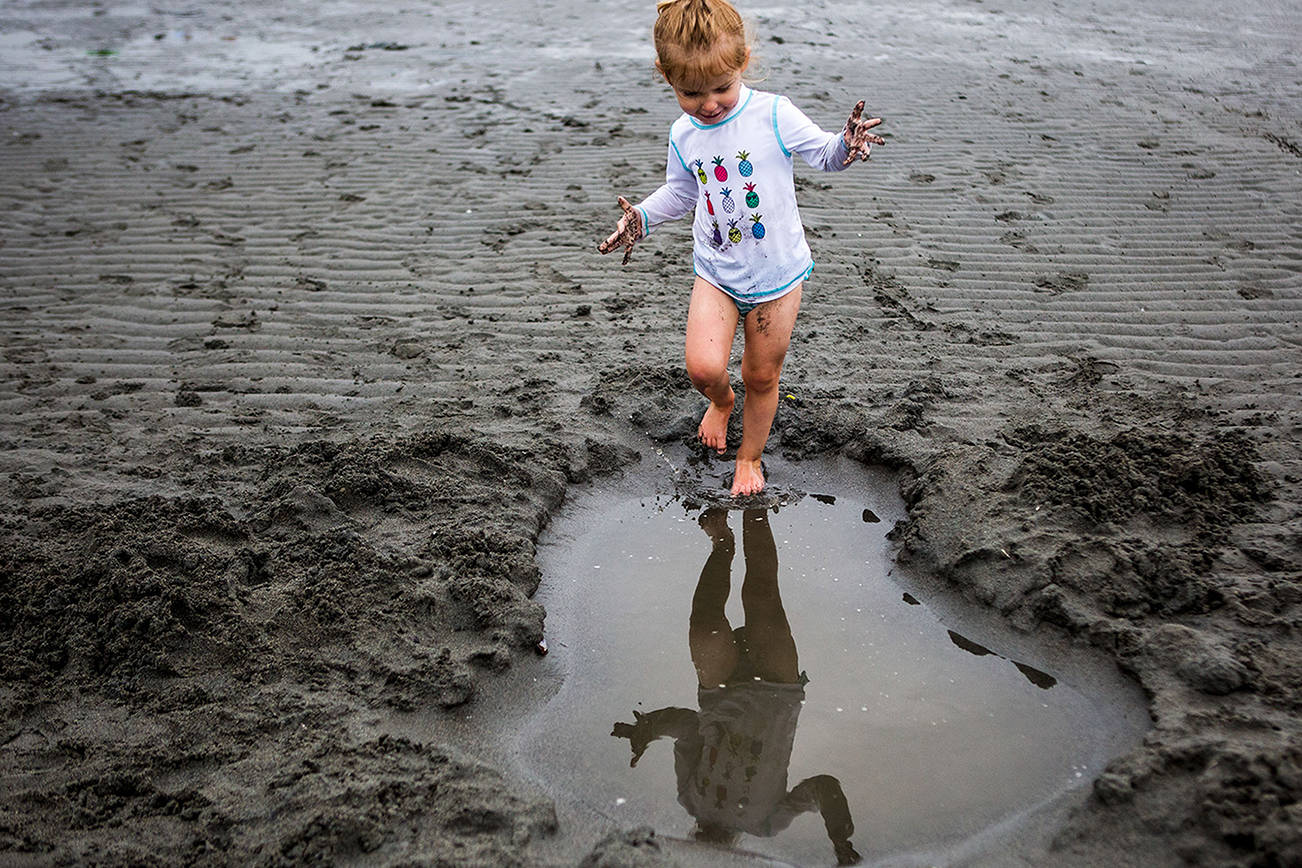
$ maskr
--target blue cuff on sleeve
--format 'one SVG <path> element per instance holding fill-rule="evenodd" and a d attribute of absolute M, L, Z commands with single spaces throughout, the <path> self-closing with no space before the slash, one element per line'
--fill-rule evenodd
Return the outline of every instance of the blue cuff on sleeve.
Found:
<path fill-rule="evenodd" d="M 844 167 L 845 161 L 849 154 L 849 149 L 846 143 L 843 131 L 836 133 L 837 146 L 835 152 L 835 164 L 834 168 L 839 168 Z"/>

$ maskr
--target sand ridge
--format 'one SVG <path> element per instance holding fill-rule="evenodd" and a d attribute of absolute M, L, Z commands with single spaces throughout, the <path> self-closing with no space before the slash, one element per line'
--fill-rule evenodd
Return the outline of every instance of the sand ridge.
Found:
<path fill-rule="evenodd" d="M 543 627 L 532 544 L 568 488 L 632 463 L 647 436 L 677 438 L 697 407 L 679 360 L 690 264 L 685 226 L 657 232 L 624 269 L 593 250 L 617 217 L 614 199 L 658 184 L 673 103 L 649 70 L 646 7 L 449 3 L 383 13 L 345 3 L 288 6 L 269 19 L 237 1 L 191 9 L 7 4 L 0 103 L 0 309 L 3 507 L 4 850 L 60 860 L 270 862 L 323 857 L 503 864 L 569 860 L 545 797 L 442 740 L 384 742 L 383 719 L 402 708 L 457 707 L 494 688 L 503 667 L 528 667 Z M 1090 3 L 1067 9 L 987 2 L 753 9 L 766 81 L 829 127 L 862 95 L 889 138 L 870 163 L 833 178 L 797 169 L 800 204 L 817 263 L 787 365 L 774 445 L 794 457 L 832 449 L 906 469 L 910 520 L 897 533 L 905 557 L 1019 625 L 1103 649 L 1150 693 L 1154 732 L 1073 807 L 1014 846 L 1031 864 L 1291 864 L 1298 861 L 1298 623 L 1299 142 L 1298 22 L 1269 5 Z"/>

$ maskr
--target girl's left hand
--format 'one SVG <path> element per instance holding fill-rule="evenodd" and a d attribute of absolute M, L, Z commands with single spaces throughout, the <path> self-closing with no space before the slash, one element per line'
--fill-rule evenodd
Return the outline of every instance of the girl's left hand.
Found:
<path fill-rule="evenodd" d="M 882 118 L 862 118 L 865 101 L 860 100 L 850 115 L 843 133 L 843 137 L 849 152 L 842 165 L 848 165 L 856 160 L 869 160 L 872 144 L 884 145 L 886 140 L 868 131 L 882 123 Z"/>

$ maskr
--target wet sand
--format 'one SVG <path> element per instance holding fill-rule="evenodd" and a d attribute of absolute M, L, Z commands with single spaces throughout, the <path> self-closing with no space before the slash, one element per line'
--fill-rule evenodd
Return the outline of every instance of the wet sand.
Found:
<path fill-rule="evenodd" d="M 682 440 L 700 409 L 680 364 L 690 266 L 685 225 L 655 234 L 625 267 L 593 250 L 617 215 L 614 196 L 647 193 L 660 179 L 674 103 L 650 72 L 650 4 L 439 4 L 395 11 L 348 3 L 163 7 L 0 4 L 0 371 L 3 554 L 0 558 L 0 853 L 18 863 L 86 862 L 574 864 L 580 830 L 457 715 L 538 697 L 503 692 L 541 663 L 531 649 L 545 633 L 534 542 L 570 491 L 652 458 L 651 442 Z M 909 517 L 894 534 L 911 568 L 1030 634 L 1107 655 L 1145 690 L 1154 728 L 1072 804 L 981 864 L 1302 864 L 1299 483 L 1302 88 L 1297 17 L 1272 4 L 984 3 L 750 8 L 766 81 L 830 128 L 863 96 L 890 139 L 869 164 L 832 177 L 797 168 L 802 213 L 817 264 L 793 339 L 772 446 L 791 459 L 832 452 L 901 470 Z M 594 850 L 593 865 L 657 858 L 655 838 L 633 833 Z M 418 711 L 432 715 L 423 736 L 391 734 L 388 721 Z"/>

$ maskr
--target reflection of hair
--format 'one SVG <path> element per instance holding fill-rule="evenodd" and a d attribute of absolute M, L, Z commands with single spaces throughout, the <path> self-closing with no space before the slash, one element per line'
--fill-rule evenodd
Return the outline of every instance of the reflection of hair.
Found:
<path fill-rule="evenodd" d="M 657 19 L 652 32 L 660 70 L 671 83 L 704 81 L 739 71 L 746 66 L 749 50 L 745 25 L 739 13 L 727 0 L 661 0 L 657 4 Z"/>
<path fill-rule="evenodd" d="M 739 830 L 711 822 L 698 820 L 692 834 L 693 839 L 697 841 L 731 847 L 736 845 L 741 838 L 741 834 Z"/>

